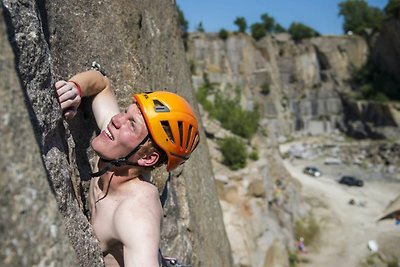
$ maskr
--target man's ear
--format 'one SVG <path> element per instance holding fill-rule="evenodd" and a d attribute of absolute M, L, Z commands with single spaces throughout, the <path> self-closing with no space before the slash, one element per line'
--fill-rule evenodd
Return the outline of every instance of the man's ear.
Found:
<path fill-rule="evenodd" d="M 145 155 L 138 160 L 138 164 L 141 166 L 143 166 L 147 167 L 155 165 L 158 161 L 160 157 L 160 155 L 159 153 L 155 151 L 148 155 Z"/>

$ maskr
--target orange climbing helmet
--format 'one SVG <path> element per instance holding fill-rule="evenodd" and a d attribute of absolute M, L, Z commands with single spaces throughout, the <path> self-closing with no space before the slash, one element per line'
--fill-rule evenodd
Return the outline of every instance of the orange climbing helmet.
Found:
<path fill-rule="evenodd" d="M 151 136 L 154 141 L 167 155 L 167 170 L 171 171 L 187 160 L 199 143 L 198 125 L 197 120 L 191 107 L 185 99 L 173 93 L 165 91 L 155 91 L 157 92 L 133 94 L 133 96 L 140 108 Z"/>

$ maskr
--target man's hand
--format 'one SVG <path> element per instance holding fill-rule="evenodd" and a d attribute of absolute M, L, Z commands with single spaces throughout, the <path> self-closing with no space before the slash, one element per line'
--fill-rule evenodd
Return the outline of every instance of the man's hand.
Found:
<path fill-rule="evenodd" d="M 55 86 L 59 102 L 64 115 L 66 119 L 71 119 L 76 115 L 77 111 L 78 108 L 81 102 L 81 96 L 79 95 L 79 91 L 75 84 L 71 82 L 63 81 L 65 80 L 61 80 L 57 82 L 56 81 Z"/>

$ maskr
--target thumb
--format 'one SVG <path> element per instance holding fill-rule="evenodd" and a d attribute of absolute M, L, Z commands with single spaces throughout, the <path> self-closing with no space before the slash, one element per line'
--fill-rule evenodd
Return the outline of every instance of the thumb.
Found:
<path fill-rule="evenodd" d="M 73 118 L 76 115 L 77 111 L 75 108 L 70 108 L 72 109 L 68 109 L 64 114 L 64 117 L 68 120 Z"/>

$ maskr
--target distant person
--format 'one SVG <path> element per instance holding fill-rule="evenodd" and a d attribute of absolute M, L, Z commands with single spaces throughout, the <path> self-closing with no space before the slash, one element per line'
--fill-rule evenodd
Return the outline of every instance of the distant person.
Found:
<path fill-rule="evenodd" d="M 395 225 L 396 225 L 400 226 L 400 211 L 398 211 L 395 215 L 394 219 L 395 217 Z"/>
<path fill-rule="evenodd" d="M 92 108 L 95 119 L 101 133 L 91 141 L 91 147 L 99 157 L 95 177 L 91 180 L 89 194 L 90 222 L 99 241 L 102 249 L 106 266 L 144 267 L 159 267 L 162 261 L 159 255 L 160 232 L 162 217 L 162 210 L 158 190 L 151 180 L 151 171 L 165 163 L 167 170 L 171 171 L 187 160 L 199 142 L 198 126 L 197 121 L 190 105 L 181 97 L 173 93 L 161 91 L 136 94 L 132 95 L 132 104 L 121 111 L 118 105 L 109 80 L 98 71 L 92 70 L 77 74 L 67 81 L 58 81 L 55 85 L 61 107 L 65 117 L 69 119 L 74 117 L 83 97 L 93 96 Z"/>
<path fill-rule="evenodd" d="M 297 247 L 299 252 L 304 253 L 305 253 L 305 247 L 304 238 L 302 237 L 300 237 L 298 242 L 297 243 Z"/>

